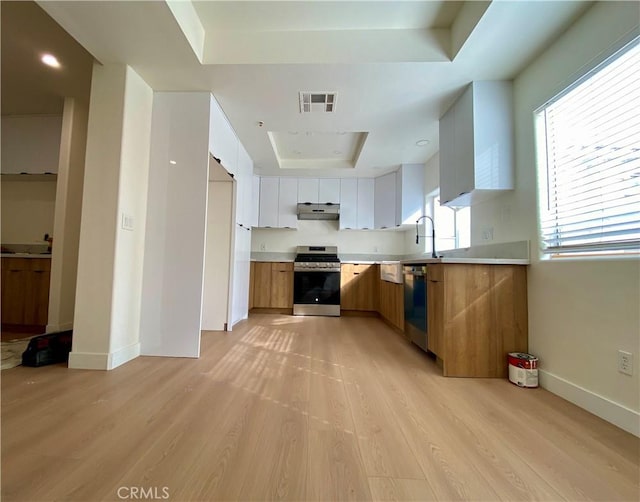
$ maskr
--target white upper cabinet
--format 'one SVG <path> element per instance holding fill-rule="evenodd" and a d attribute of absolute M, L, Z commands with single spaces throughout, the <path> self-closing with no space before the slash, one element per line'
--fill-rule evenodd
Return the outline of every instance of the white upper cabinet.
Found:
<path fill-rule="evenodd" d="M 340 179 L 319 179 L 319 189 L 318 202 L 323 204 L 327 203 L 338 204 L 340 203 L 340 189 L 341 191 Z"/>
<path fill-rule="evenodd" d="M 258 226 L 264 228 L 297 228 L 297 202 L 298 178 L 260 177 L 260 185 Z"/>
<path fill-rule="evenodd" d="M 424 192 L 425 176 L 425 164 L 403 164 L 397 173 L 397 196 L 396 200 L 398 221 L 401 225 L 415 224 L 416 220 L 424 214 L 425 206 L 425 196 Z"/>
<path fill-rule="evenodd" d="M 397 193 L 396 184 L 396 171 L 382 176 L 375 178 L 374 195 L 375 199 L 374 204 L 374 224 L 376 229 L 382 229 L 396 227 L 396 197 Z"/>
<path fill-rule="evenodd" d="M 483 81 L 473 82 L 440 120 L 440 197 L 442 204 L 454 206 L 468 205 L 498 194 L 502 191 L 513 189 L 514 185 L 513 172 L 514 156 L 513 149 L 513 94 L 511 81 Z"/>
<path fill-rule="evenodd" d="M 375 182 L 373 178 L 359 178 L 357 181 L 357 229 L 374 229 L 374 198 Z M 341 214 L 343 208 L 341 204 Z"/>
<path fill-rule="evenodd" d="M 319 187 L 319 180 L 315 178 L 298 178 L 298 194 L 297 199 L 299 203 L 318 203 Z"/>
<path fill-rule="evenodd" d="M 253 174 L 252 179 L 252 197 L 251 220 L 251 227 L 259 227 L 260 201 L 260 177 Z"/>
<path fill-rule="evenodd" d="M 341 180 L 337 178 L 333 179 L 300 178 L 298 182 L 298 203 L 331 203 L 336 204 L 340 203 Z"/>
<path fill-rule="evenodd" d="M 285 177 L 279 179 L 279 193 L 278 216 L 278 227 L 283 228 L 297 228 L 297 208 L 298 196 L 297 192 L 298 188 L 298 178 L 283 178 Z"/>
<path fill-rule="evenodd" d="M 236 222 L 247 229 L 251 227 L 252 221 L 251 222 L 253 206 L 258 202 L 252 197 L 253 187 L 253 164 L 252 160 L 242 144 L 238 142 L 238 167 L 236 177 L 237 186 L 236 189 Z"/>
<path fill-rule="evenodd" d="M 273 228 L 277 228 L 278 226 L 279 184 L 280 179 L 275 177 L 260 177 L 259 224 L 260 227 Z"/>
<path fill-rule="evenodd" d="M 238 171 L 238 139 L 226 116 L 214 96 L 211 95 L 210 114 L 209 149 L 213 156 L 218 159 L 220 163 L 227 171 L 235 176 Z"/>
<path fill-rule="evenodd" d="M 33 174 L 54 173 L 58 172 L 59 155 L 62 129 L 62 116 L 10 116 L 2 117 L 1 126 L 2 131 L 1 140 L 1 173 L 6 174 L 17 174 L 24 173 Z"/>
<path fill-rule="evenodd" d="M 355 178 L 344 178 L 340 180 L 340 204 L 339 227 L 341 229 L 354 229 L 358 228 L 357 224 L 358 194 L 358 180 Z"/>

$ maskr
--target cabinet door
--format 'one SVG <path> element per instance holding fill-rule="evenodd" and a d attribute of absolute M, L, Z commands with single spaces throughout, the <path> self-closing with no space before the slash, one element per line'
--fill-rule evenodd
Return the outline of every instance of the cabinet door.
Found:
<path fill-rule="evenodd" d="M 249 155 L 241 143 L 238 143 L 238 166 L 236 212 L 236 222 L 247 228 L 252 227 L 253 208 L 256 204 L 256 199 L 253 198 L 253 163 Z"/>
<path fill-rule="evenodd" d="M 375 183 L 374 220 L 375 228 L 380 229 L 390 228 L 396 226 L 396 173 L 394 172 L 375 178 Z"/>
<path fill-rule="evenodd" d="M 272 263 L 271 274 L 271 289 L 270 308 L 293 308 L 293 263 L 276 262 L 278 263 Z"/>
<path fill-rule="evenodd" d="M 255 262 L 254 267 L 254 271 L 253 306 L 257 308 L 266 308 L 270 307 L 271 290 L 272 262 Z"/>
<path fill-rule="evenodd" d="M 306 202 L 314 203 L 318 203 L 319 185 L 319 180 L 314 178 L 298 178 L 298 203 L 308 203 Z"/>
<path fill-rule="evenodd" d="M 259 227 L 274 228 L 278 227 L 278 213 L 279 191 L 279 178 L 275 177 L 260 177 Z"/>
<path fill-rule="evenodd" d="M 457 195 L 455 184 L 455 154 L 454 137 L 455 133 L 454 124 L 454 106 L 452 106 L 439 121 L 439 133 L 440 151 L 439 160 L 440 164 L 439 168 L 440 182 L 440 199 L 444 205 L 453 200 Z"/>
<path fill-rule="evenodd" d="M 44 326 L 48 321 L 48 310 L 50 275 L 50 259 L 29 259 L 29 269 L 28 278 L 26 286 L 24 324 Z"/>
<path fill-rule="evenodd" d="M 54 173 L 58 171 L 59 154 L 62 126 L 62 115 L 35 116 L 7 116 L 1 118 L 1 173 L 6 174 L 14 174 L 27 173 L 31 174 Z"/>
<path fill-rule="evenodd" d="M 374 229 L 374 213 L 375 209 L 374 202 L 375 182 L 373 178 L 360 178 L 357 182 L 357 229 Z"/>
<path fill-rule="evenodd" d="M 297 203 L 298 197 L 297 193 L 298 185 L 298 178 L 280 178 L 279 183 L 278 222 L 278 227 L 283 228 L 297 228 Z"/>
<path fill-rule="evenodd" d="M 24 324 L 25 314 L 26 285 L 28 281 L 29 270 L 26 267 L 26 259 L 22 258 L 2 258 L 2 275 L 1 294 L 2 324 Z"/>
<path fill-rule="evenodd" d="M 260 176 L 252 176 L 252 197 L 251 220 L 251 227 L 259 227 L 260 203 Z"/>
<path fill-rule="evenodd" d="M 377 266 L 370 264 L 343 264 L 341 267 L 341 308 L 345 310 L 352 310 L 373 311 L 377 310 L 379 290 L 378 285 L 379 275 Z"/>
<path fill-rule="evenodd" d="M 354 310 L 357 304 L 356 299 L 356 285 L 358 277 L 356 273 L 356 264 L 341 264 L 341 309 L 348 310 Z"/>
<path fill-rule="evenodd" d="M 235 133 L 222 109 L 214 97 L 211 97 L 210 116 L 209 150 L 216 158 L 220 159 L 220 164 L 230 173 L 236 175 L 238 171 L 238 140 Z"/>
<path fill-rule="evenodd" d="M 425 168 L 424 164 L 403 164 L 398 173 L 398 178 L 399 196 L 398 194 L 399 205 L 398 212 L 400 224 L 415 224 L 416 220 L 425 213 L 425 203 L 424 182 Z"/>
<path fill-rule="evenodd" d="M 442 265 L 429 265 L 427 268 L 427 320 L 428 331 L 427 346 L 429 350 L 437 355 L 442 359 L 444 355 L 444 270 Z"/>
<path fill-rule="evenodd" d="M 249 288 L 248 309 L 250 310 L 254 308 L 254 303 L 255 281 L 255 268 L 256 262 L 250 262 L 249 284 Z"/>
<path fill-rule="evenodd" d="M 319 179 L 319 188 L 318 203 L 331 203 L 336 204 L 340 203 L 340 179 Z"/>
<path fill-rule="evenodd" d="M 354 178 L 345 178 L 340 181 L 340 205 L 339 228 L 342 229 L 353 229 L 357 228 L 358 188 L 358 180 Z"/>
<path fill-rule="evenodd" d="M 455 154 L 455 196 L 460 197 L 470 193 L 474 188 L 474 146 L 473 87 L 469 86 L 457 102 L 455 106 L 454 122 L 455 138 L 454 142 Z"/>

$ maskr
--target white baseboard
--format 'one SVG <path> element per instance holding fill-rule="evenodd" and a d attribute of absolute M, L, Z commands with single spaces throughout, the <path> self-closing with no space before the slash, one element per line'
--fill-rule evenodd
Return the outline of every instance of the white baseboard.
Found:
<path fill-rule="evenodd" d="M 140 344 L 136 343 L 123 348 L 115 352 L 109 353 L 70 352 L 69 357 L 68 367 L 72 369 L 110 370 L 111 370 L 139 356 L 140 354 Z"/>
<path fill-rule="evenodd" d="M 544 370 L 539 370 L 539 382 L 540 386 L 599 417 L 640 438 L 640 413 L 592 392 Z"/>
<path fill-rule="evenodd" d="M 70 322 L 69 323 L 65 323 L 57 325 L 51 324 L 47 324 L 46 329 L 46 333 L 52 333 L 71 330 L 73 329 L 73 324 L 74 323 Z"/>

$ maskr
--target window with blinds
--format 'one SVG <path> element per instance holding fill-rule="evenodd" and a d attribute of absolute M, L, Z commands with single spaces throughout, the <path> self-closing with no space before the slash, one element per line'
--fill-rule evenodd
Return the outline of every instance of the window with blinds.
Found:
<path fill-rule="evenodd" d="M 579 254 L 640 253 L 640 77 L 640 46 L 637 41 L 615 55 L 536 112 L 540 196 L 539 200 L 541 241 L 544 253 L 556 257 Z"/>

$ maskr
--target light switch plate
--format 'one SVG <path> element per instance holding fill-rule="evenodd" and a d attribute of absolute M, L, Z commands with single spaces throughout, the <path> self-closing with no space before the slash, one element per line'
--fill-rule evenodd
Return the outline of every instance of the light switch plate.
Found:
<path fill-rule="evenodd" d="M 122 221 L 121 225 L 123 230 L 133 231 L 134 227 L 134 220 L 133 216 L 123 212 L 122 215 Z"/>

